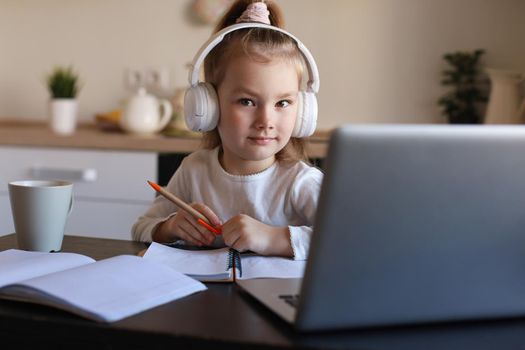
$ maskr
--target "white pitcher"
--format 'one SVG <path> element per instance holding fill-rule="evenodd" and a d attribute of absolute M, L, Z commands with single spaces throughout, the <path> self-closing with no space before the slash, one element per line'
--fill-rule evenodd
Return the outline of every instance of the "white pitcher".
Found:
<path fill-rule="evenodd" d="M 491 81 L 491 90 L 485 120 L 485 124 L 517 124 L 525 122 L 525 100 L 521 91 L 521 84 L 524 80 L 523 76 L 517 72 L 503 70 L 487 69 L 487 72 Z"/>
<path fill-rule="evenodd" d="M 171 118 L 172 112 L 172 106 L 170 101 L 166 100 L 158 100 L 155 96 L 148 94 L 144 88 L 140 88 L 138 92 L 127 101 L 120 123 L 121 127 L 128 132 L 140 134 L 150 134 L 155 133 L 161 130 L 167 125 Z M 162 106 L 162 114 L 160 114 L 161 108 Z"/>

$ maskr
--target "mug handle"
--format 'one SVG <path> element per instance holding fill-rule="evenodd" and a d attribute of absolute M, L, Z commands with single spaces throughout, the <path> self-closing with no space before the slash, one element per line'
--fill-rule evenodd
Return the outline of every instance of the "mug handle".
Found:
<path fill-rule="evenodd" d="M 71 213 L 73 208 L 74 198 L 73 194 L 71 194 L 71 197 L 70 204 L 68 212 L 68 217 Z"/>

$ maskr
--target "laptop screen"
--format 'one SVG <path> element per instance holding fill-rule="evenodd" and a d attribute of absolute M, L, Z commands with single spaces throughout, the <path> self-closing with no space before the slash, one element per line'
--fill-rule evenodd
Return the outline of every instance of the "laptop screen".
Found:
<path fill-rule="evenodd" d="M 349 125 L 335 130 L 331 139 L 319 204 L 296 323 L 298 329 L 325 329 L 495 317 L 525 314 L 525 184 L 525 126 L 383 125 Z"/>

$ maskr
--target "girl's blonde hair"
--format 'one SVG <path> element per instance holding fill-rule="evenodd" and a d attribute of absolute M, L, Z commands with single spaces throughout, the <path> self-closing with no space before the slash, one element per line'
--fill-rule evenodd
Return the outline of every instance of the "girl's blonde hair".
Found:
<path fill-rule="evenodd" d="M 227 35 L 222 42 L 209 53 L 204 61 L 204 68 L 205 80 L 217 90 L 224 79 L 226 64 L 233 55 L 241 53 L 258 62 L 268 62 L 275 58 L 282 59 L 296 66 L 299 83 L 301 82 L 304 71 L 304 63 L 303 58 L 294 40 L 285 34 L 275 31 L 262 28 L 248 28 L 235 31 Z M 307 161 L 304 139 L 292 137 L 285 147 L 275 155 L 279 161 L 295 162 L 301 160 Z M 228 26 L 233 25 L 253 0 L 236 0 L 220 20 L 214 31 L 217 32 Z M 269 12 L 270 24 L 280 28 L 284 28 L 284 20 L 281 11 L 277 5 L 270 1 L 265 1 Z M 203 134 L 203 144 L 205 148 L 212 149 L 221 145 L 221 140 L 217 128 Z"/>

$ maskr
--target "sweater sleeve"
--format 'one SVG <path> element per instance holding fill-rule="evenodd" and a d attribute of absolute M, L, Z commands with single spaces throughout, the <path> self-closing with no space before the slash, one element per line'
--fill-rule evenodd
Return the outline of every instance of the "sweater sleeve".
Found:
<path fill-rule="evenodd" d="M 158 225 L 167 220 L 172 216 L 176 214 L 178 207 L 164 197 L 159 195 L 154 200 L 151 206 L 144 214 L 139 217 L 132 227 L 132 238 L 137 241 L 146 242 L 152 242 L 152 235 Z M 184 159 L 182 163 L 170 180 L 165 189 L 186 201 L 185 196 L 180 190 L 186 188 L 184 185 L 184 176 L 185 170 Z"/>
<path fill-rule="evenodd" d="M 300 173 L 295 180 L 292 188 L 291 199 L 294 210 L 304 224 L 300 226 L 289 226 L 291 244 L 295 260 L 306 260 L 308 255 L 313 228 L 313 224 L 315 217 L 320 189 L 323 175 L 321 171 L 312 167 Z"/>

